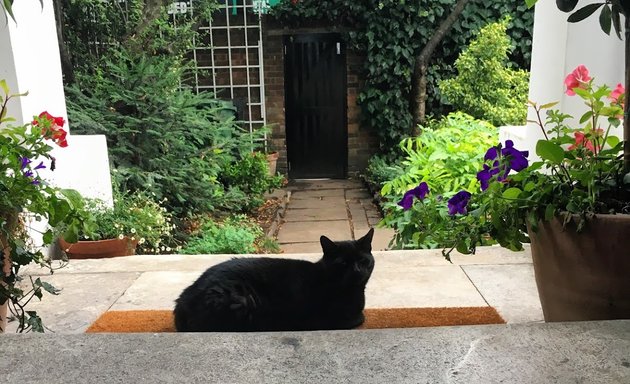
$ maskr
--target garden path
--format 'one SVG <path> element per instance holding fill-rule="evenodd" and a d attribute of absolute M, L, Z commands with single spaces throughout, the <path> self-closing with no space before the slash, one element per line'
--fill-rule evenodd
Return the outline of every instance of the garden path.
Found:
<path fill-rule="evenodd" d="M 328 179 L 316 180 L 293 180 L 284 188 L 288 201 L 277 234 L 277 239 L 284 253 L 318 253 L 322 251 L 319 241 L 320 236 L 324 235 L 333 240 L 345 240 L 361 238 L 371 227 L 376 228 L 372 244 L 373 250 L 377 251 L 388 250 L 390 242 L 394 235 L 393 229 L 375 227 L 382 217 L 369 192 L 360 181 L 353 179 L 336 180 Z"/>

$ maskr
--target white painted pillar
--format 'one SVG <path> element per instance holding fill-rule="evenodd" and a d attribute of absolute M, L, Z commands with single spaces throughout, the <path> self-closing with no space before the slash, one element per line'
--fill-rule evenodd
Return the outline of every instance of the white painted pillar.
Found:
<path fill-rule="evenodd" d="M 24 124 L 43 111 L 47 111 L 54 116 L 62 116 L 67 122 L 67 115 L 53 4 L 52 0 L 44 0 L 42 8 L 38 0 L 23 0 L 14 2 L 13 9 L 16 21 L 9 19 L 6 24 L 0 23 L 0 78 L 5 78 L 13 94 L 29 92 L 27 96 L 15 99 L 9 107 L 9 114 L 17 120 L 16 124 Z M 104 136 L 68 135 L 68 148 L 60 148 L 54 145 L 53 155 L 57 160 L 57 168 L 54 172 L 40 173 L 58 187 L 76 189 L 87 197 L 98 197 L 112 204 L 112 195 L 106 142 Z M 70 124 L 66 124 L 65 129 L 70 133 Z"/>
<path fill-rule="evenodd" d="M 600 28 L 598 20 L 599 11 L 594 15 L 578 23 L 568 23 L 566 20 L 569 14 L 559 11 L 554 0 L 540 0 L 535 7 L 535 20 L 533 36 L 529 99 L 539 104 L 560 101 L 556 108 L 575 117 L 577 121 L 586 110 L 582 100 L 576 96 L 571 97 L 565 94 L 564 78 L 581 63 L 587 67 L 596 84 L 606 84 L 613 88 L 619 83 L 624 83 L 624 43 L 612 31 L 609 37 Z M 525 143 L 531 154 L 535 154 L 535 146 L 538 139 L 542 138 L 542 131 L 535 125 L 529 122 L 526 129 Z M 535 120 L 535 115 L 530 108 L 527 120 Z M 590 2 L 579 1 L 578 7 L 582 7 Z M 624 22 L 622 17 L 622 27 Z"/>
<path fill-rule="evenodd" d="M 12 93 L 22 93 L 29 92 L 27 96 L 13 99 L 9 107 L 9 115 L 18 120 L 13 124 L 20 125 L 30 121 L 42 111 L 47 111 L 54 116 L 62 116 L 67 122 L 67 115 L 53 4 L 52 0 L 43 0 L 43 8 L 38 0 L 23 0 L 14 2 L 13 9 L 16 21 L 9 18 L 7 23 L 0 22 L 0 78 L 5 79 Z M 105 200 L 110 206 L 113 202 L 107 148 L 105 137 L 101 135 L 87 136 L 69 134 L 67 139 L 69 146 L 65 148 L 53 147 L 52 155 L 57 159 L 57 169 L 53 172 L 45 170 L 39 174 L 58 187 L 76 189 L 85 197 L 99 198 Z M 30 232 L 36 245 L 41 243 L 41 236 L 35 231 Z M 42 231 L 46 223 L 36 222 L 30 225 Z M 63 128 L 70 133 L 70 127 L 67 123 Z"/>

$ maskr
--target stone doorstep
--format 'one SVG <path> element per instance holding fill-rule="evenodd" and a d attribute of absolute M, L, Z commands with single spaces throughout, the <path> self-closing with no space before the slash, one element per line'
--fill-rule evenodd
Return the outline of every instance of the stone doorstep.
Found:
<path fill-rule="evenodd" d="M 76 383 L 90 381 L 102 383 L 165 383 L 202 382 L 243 384 L 260 383 L 340 383 L 383 384 L 431 383 L 472 384 L 499 383 L 522 384 L 545 383 L 630 383 L 630 320 L 611 321 L 440 327 L 370 330 L 302 332 L 170 334 L 128 334 L 72 335 L 46 334 L 4 335 L 0 371 L 7 382 L 52 383 Z"/>

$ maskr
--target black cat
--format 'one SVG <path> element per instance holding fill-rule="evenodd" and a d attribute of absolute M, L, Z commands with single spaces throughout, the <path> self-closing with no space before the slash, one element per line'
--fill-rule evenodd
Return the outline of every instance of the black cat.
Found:
<path fill-rule="evenodd" d="M 365 303 L 364 290 L 374 266 L 374 259 L 371 253 L 372 228 L 368 233 L 359 240 L 334 242 L 322 235 L 320 239 L 323 251 L 323 258 L 315 263 L 303 260 L 268 258 L 237 258 L 215 265 L 204 272 L 192 285 L 185 289 L 176 302 L 174 312 L 176 329 L 180 332 L 324 330 L 331 329 L 351 329 L 364 323 L 363 311 Z"/>

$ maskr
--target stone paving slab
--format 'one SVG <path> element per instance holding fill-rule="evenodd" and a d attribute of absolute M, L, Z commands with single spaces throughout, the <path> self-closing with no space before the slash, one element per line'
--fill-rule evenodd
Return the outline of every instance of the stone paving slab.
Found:
<path fill-rule="evenodd" d="M 338 209 L 344 211 L 346 210 L 346 200 L 342 197 L 327 196 L 319 198 L 295 199 L 292 197 L 287 207 L 287 210 L 308 208 L 313 209 L 320 209 L 333 208 Z M 321 219 L 326 219 L 324 215 Z"/>
<path fill-rule="evenodd" d="M 324 198 L 330 198 L 334 197 L 341 198 L 345 198 L 344 189 L 323 189 L 319 190 L 300 190 L 292 191 L 291 196 L 291 200 L 311 199 Z"/>
<path fill-rule="evenodd" d="M 533 265 L 529 264 L 519 265 L 465 265 L 461 267 L 490 306 L 494 306 L 507 322 L 520 322 L 543 321 L 544 319 L 535 281 Z"/>
<path fill-rule="evenodd" d="M 373 308 L 442 307 L 487 306 L 486 302 L 459 266 L 452 265 L 446 266 L 437 266 L 418 268 L 413 269 L 406 266 L 385 266 L 375 267 L 375 268 L 366 288 L 366 307 Z"/>
<path fill-rule="evenodd" d="M 320 237 L 324 235 L 328 237 L 332 240 L 346 240 L 351 239 L 351 234 L 348 220 L 331 220 L 329 221 L 303 222 L 293 222 L 288 224 L 291 226 L 290 230 L 283 229 L 286 223 L 281 227 L 277 239 L 281 244 L 287 243 L 306 242 L 319 242 Z M 290 211 L 287 211 L 287 216 L 291 214 Z"/>
<path fill-rule="evenodd" d="M 111 309 L 114 310 L 144 310 L 148 309 L 161 310 L 172 310 L 175 305 L 175 301 L 183 291 L 187 287 L 193 283 L 203 272 L 203 270 L 192 272 L 164 271 L 156 272 L 145 272 L 134 282 L 116 302 Z M 154 287 L 160 287 L 158 290 Z"/>
<path fill-rule="evenodd" d="M 306 221 L 321 221 L 323 217 L 326 220 L 348 220 L 347 210 L 334 207 L 332 207 L 318 209 L 311 208 L 299 209 L 288 209 L 284 216 L 285 226 L 292 225 L 286 223 Z"/>
<path fill-rule="evenodd" d="M 69 274 L 56 274 L 41 279 L 51 284 L 62 291 L 59 295 L 51 295 L 46 293 L 40 302 L 36 299 L 30 302 L 27 309 L 38 312 L 46 328 L 51 332 L 74 333 L 84 332 L 100 315 L 109 309 L 138 277 L 140 273 L 105 273 Z M 8 325 L 7 330 L 10 334 L 15 331 L 17 325 L 13 322 Z"/>
<path fill-rule="evenodd" d="M 290 180 L 290 181 L 286 188 L 291 191 L 310 190 L 333 189 L 359 189 L 363 188 L 363 184 L 359 180 L 353 179 L 321 179 L 319 180 L 316 179 L 312 180 Z"/>
<path fill-rule="evenodd" d="M 35 334 L 3 336 L 0 376 L 8 383 L 168 383 L 197 382 L 238 384 L 265 383 L 338 383 L 383 384 L 430 383 L 477 384 L 500 383 L 521 384 L 544 383 L 630 383 L 630 320 L 612 321 L 417 328 L 399 329 L 307 332 L 160 334 L 41 335 Z"/>

